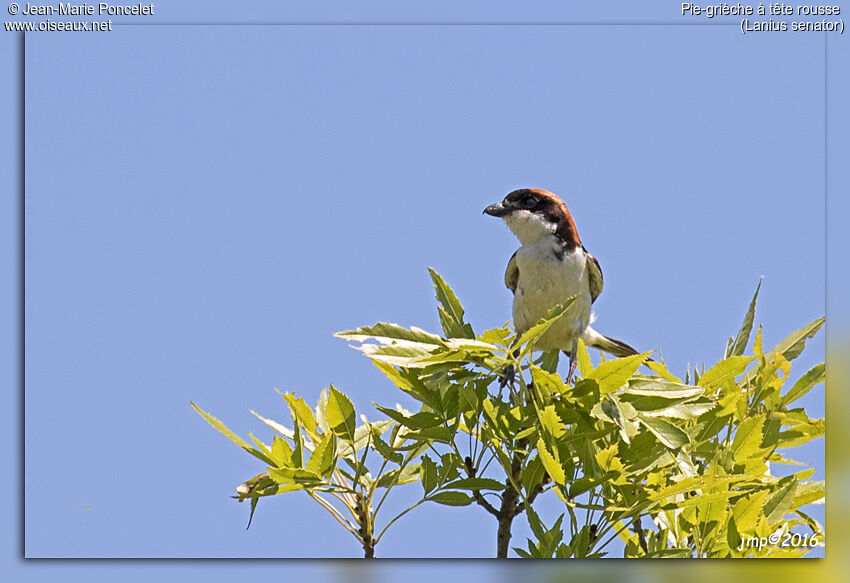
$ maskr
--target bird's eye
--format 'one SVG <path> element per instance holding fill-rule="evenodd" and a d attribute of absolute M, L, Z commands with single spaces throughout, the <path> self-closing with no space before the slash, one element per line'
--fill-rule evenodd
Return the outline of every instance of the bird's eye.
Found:
<path fill-rule="evenodd" d="M 528 197 L 527 197 L 523 200 L 523 204 L 526 208 L 530 208 L 534 207 L 537 203 L 536 197 L 530 196 Z"/>

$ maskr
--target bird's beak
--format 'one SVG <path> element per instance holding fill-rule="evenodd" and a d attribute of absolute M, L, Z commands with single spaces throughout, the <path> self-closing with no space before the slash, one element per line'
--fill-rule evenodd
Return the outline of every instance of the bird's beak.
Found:
<path fill-rule="evenodd" d="M 504 203 L 500 202 L 491 205 L 485 208 L 483 212 L 491 216 L 498 217 L 502 217 L 506 215 L 510 212 L 503 204 Z"/>

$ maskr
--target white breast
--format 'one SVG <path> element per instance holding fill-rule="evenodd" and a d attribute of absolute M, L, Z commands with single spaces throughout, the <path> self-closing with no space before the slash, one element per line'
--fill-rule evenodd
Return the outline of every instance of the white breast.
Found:
<path fill-rule="evenodd" d="M 575 342 L 590 322 L 591 297 L 586 265 L 586 253 L 580 248 L 565 253 L 557 240 L 550 235 L 530 245 L 524 245 L 518 250 L 516 258 L 519 275 L 513 303 L 513 318 L 516 329 L 521 333 L 531 327 L 551 309 L 574 295 L 578 296 L 567 312 L 537 341 L 536 348 L 542 350 L 572 350 Z"/>

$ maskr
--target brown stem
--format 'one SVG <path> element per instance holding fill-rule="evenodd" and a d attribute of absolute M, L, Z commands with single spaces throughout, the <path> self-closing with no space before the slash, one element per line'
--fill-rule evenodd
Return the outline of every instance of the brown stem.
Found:
<path fill-rule="evenodd" d="M 643 550 L 644 554 L 648 554 L 648 547 L 644 531 L 642 527 L 641 520 L 641 516 L 636 516 L 633 521 L 633 526 L 638 536 L 640 548 Z"/>
<path fill-rule="evenodd" d="M 356 505 L 354 509 L 354 515 L 360 527 L 358 532 L 364 551 L 364 558 L 375 558 L 375 546 L 376 542 L 373 536 L 373 523 L 374 517 L 370 511 L 368 500 L 360 491 L 355 494 L 356 501 Z"/>
<path fill-rule="evenodd" d="M 517 504 L 519 497 L 519 492 L 514 488 L 514 484 L 519 483 L 522 466 L 522 459 L 519 453 L 515 451 L 512 459 L 511 468 L 511 479 L 507 480 L 506 487 L 501 496 L 502 500 L 501 506 L 496 516 L 498 520 L 497 543 L 497 558 L 507 558 L 511 536 L 512 521 L 517 514 Z M 525 445 L 518 443 L 516 445 L 517 449 L 521 449 Z"/>
<path fill-rule="evenodd" d="M 473 499 L 489 513 L 495 516 L 498 516 L 498 512 L 484 497 L 479 490 L 472 490 Z M 472 478 L 476 476 L 475 468 L 471 457 L 467 456 L 464 461 L 468 476 Z"/>

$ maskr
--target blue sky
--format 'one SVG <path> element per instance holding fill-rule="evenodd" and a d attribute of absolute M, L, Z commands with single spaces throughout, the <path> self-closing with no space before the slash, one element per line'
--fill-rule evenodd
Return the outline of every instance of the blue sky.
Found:
<path fill-rule="evenodd" d="M 99 35 L 30 34 L 26 41 L 26 553 L 32 557 L 217 557 L 358 556 L 360 548 L 324 512 L 299 494 L 266 501 L 246 532 L 247 508 L 227 498 L 235 485 L 263 468 L 208 427 L 189 407 L 190 398 L 243 434 L 250 430 L 269 438 L 248 409 L 286 421 L 285 405 L 272 388 L 296 392 L 312 402 L 331 381 L 352 397 L 359 412 L 376 419 L 373 404 L 407 403 L 369 363 L 331 333 L 384 320 L 436 330 L 439 326 L 426 266 L 435 267 L 456 290 L 476 331 L 500 325 L 510 316 L 510 295 L 501 282 L 505 263 L 518 244 L 503 225 L 480 211 L 518 186 L 544 187 L 559 194 L 571 209 L 584 244 L 601 262 L 607 285 L 596 305 L 598 329 L 643 349 L 660 348 L 671 370 L 682 373 L 688 363 L 713 364 L 738 327 L 759 277 L 765 275 L 757 316 L 769 346 L 825 312 L 825 263 L 847 239 L 835 223 L 848 204 L 832 196 L 824 235 L 824 36 L 817 34 L 742 35 L 735 26 L 306 26 L 124 27 Z M 491 10 L 375 7 L 360 16 L 341 6 L 245 14 L 217 2 L 158 11 L 161 21 L 434 21 L 680 22 L 676 4 L 643 11 L 557 8 L 541 2 L 524 12 L 498 3 Z M 491 556 L 493 523 L 481 510 L 430 506 L 403 519 L 378 549 L 380 556 Z M 837 108 L 848 82 L 830 74 L 830 192 L 846 187 L 846 113 Z M 844 39 L 829 37 L 830 71 L 848 70 Z M 798 375 L 824 358 L 823 332 L 796 364 Z M 3 199 L 11 250 L 16 246 L 15 188 Z M 829 304 L 830 335 L 848 329 L 847 307 Z M 15 563 L 32 580 L 55 576 L 56 566 Z M 4 70 L 14 73 L 16 40 L 2 34 Z M 804 402 L 814 417 L 824 415 L 822 386 Z M 73 569 L 126 573 L 130 564 L 86 564 Z M 823 478 L 823 443 L 804 451 Z M 829 292 L 846 288 L 846 270 L 832 269 Z M 6 138 L 4 162 L 13 178 L 15 141 Z M 7 119 L 17 119 L 14 90 L 3 95 Z M 12 391 L 5 391 L 10 425 L 19 423 Z M 21 434 L 10 430 L 5 450 L 12 454 Z M 4 287 L 8 306 L 15 306 L 15 284 Z M 524 543 L 525 525 L 517 522 L 514 543 Z M 9 476 L 8 492 L 19 492 L 19 476 Z M 7 529 L 11 548 L 21 534 Z M 15 254 L 3 258 L 14 274 Z"/>

